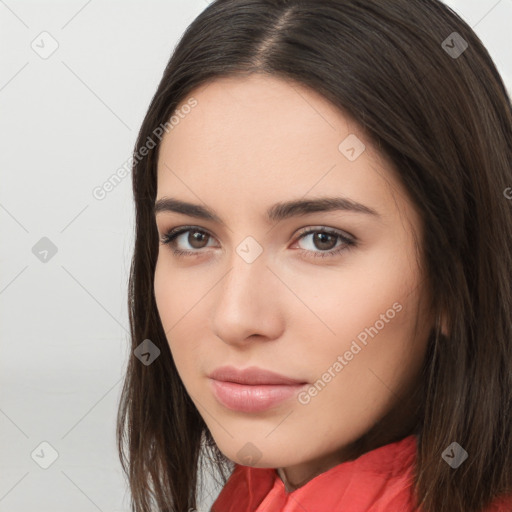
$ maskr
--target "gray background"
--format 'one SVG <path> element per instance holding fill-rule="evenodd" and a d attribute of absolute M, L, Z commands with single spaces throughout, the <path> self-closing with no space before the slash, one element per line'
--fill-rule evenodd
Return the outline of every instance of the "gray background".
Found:
<path fill-rule="evenodd" d="M 191 21 L 207 6 L 207 0 L 137 1 L 32 1 L 0 0 L 0 174 L 0 221 L 2 233 L 0 278 L 1 338 L 0 379 L 0 512 L 35 511 L 129 511 L 129 496 L 117 457 L 114 428 L 122 376 L 129 354 L 126 290 L 133 239 L 133 215 L 130 174 L 100 201 L 92 193 L 123 165 L 131 154 L 139 126 L 176 42 Z M 453 0 L 446 2 L 472 26 L 489 51 L 508 87 L 512 92 L 512 0 Z M 51 463 L 51 449 L 41 443 L 48 442 L 59 455 L 46 470 L 39 465 Z M 206 510 L 220 489 L 215 487 L 200 510 Z"/>

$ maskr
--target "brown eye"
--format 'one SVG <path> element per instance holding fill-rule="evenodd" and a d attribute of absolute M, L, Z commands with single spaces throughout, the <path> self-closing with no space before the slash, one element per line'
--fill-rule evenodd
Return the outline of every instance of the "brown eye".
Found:
<path fill-rule="evenodd" d="M 161 243 L 165 245 L 167 244 L 171 246 L 175 255 L 195 255 L 200 253 L 200 250 L 206 247 L 205 243 L 211 236 L 204 231 L 196 228 L 187 227 L 183 227 L 178 229 L 174 229 L 162 236 Z M 185 245 L 185 249 L 180 249 L 178 245 L 179 242 Z M 181 236 L 187 234 L 188 232 L 188 236 Z"/>
<path fill-rule="evenodd" d="M 355 239 L 350 238 L 339 232 L 325 228 L 321 229 L 313 229 L 309 228 L 302 232 L 299 241 L 311 236 L 311 242 L 308 249 L 303 249 L 303 251 L 307 253 L 308 256 L 317 257 L 326 257 L 338 255 L 339 253 L 356 245 Z M 339 240 L 342 243 L 337 246 Z"/>
<path fill-rule="evenodd" d="M 187 238 L 187 242 L 193 247 L 197 249 L 200 249 L 204 247 L 202 245 L 209 235 L 203 232 L 195 230 L 189 230 L 189 235 Z"/>
<path fill-rule="evenodd" d="M 312 229 L 308 228 L 300 234 L 299 241 L 311 236 L 311 240 L 310 247 L 305 249 L 301 247 L 301 251 L 307 254 L 307 257 L 323 257 L 334 256 L 352 247 L 356 246 L 356 239 L 352 237 L 331 229 L 323 228 Z M 171 245 L 174 255 L 179 256 L 199 256 L 206 252 L 201 250 L 208 247 L 208 243 L 213 237 L 206 231 L 189 226 L 185 226 L 180 228 L 174 228 L 162 236 L 161 243 Z M 179 243 L 184 244 L 185 248 L 180 248 Z"/>
<path fill-rule="evenodd" d="M 323 250 L 329 250 L 335 247 L 337 243 L 339 236 L 330 234 L 323 232 L 316 232 L 313 237 L 313 243 L 318 249 Z"/>

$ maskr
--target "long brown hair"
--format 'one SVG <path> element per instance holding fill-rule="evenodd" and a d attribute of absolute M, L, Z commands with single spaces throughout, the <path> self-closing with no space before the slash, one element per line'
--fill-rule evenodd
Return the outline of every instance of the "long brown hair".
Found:
<path fill-rule="evenodd" d="M 133 188 L 136 211 L 135 242 L 129 282 L 129 307 L 132 351 L 147 338 L 161 350 L 159 357 L 147 367 L 136 357 L 130 357 L 118 412 L 117 433 L 119 455 L 130 486 L 133 511 L 186 511 L 196 508 L 197 476 L 204 460 L 213 463 L 225 482 L 232 465 L 219 449 L 179 378 L 156 307 L 153 284 L 159 242 L 153 211 L 157 187 L 156 163 L 163 126 L 172 130 L 171 116 L 198 86 L 220 77 L 262 72 L 311 87 L 356 120 L 395 169 L 399 179 L 420 213 L 424 228 L 421 251 L 437 314 L 445 314 L 449 334 L 445 336 L 437 326 L 431 333 L 424 375 L 425 387 L 414 484 L 419 506 L 426 512 L 479 512 L 495 498 L 512 492 L 512 188 L 512 103 L 493 61 L 475 33 L 456 13 L 437 0 L 219 0 L 210 4 L 188 28 L 174 50 L 142 124 L 134 150 Z M 470 458 L 455 470 L 440 456 L 454 440 L 468 452 Z"/>

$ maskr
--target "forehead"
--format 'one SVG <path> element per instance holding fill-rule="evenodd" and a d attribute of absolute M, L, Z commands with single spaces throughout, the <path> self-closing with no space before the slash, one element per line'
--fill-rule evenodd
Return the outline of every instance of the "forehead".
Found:
<path fill-rule="evenodd" d="M 217 161 L 250 161 L 251 168 L 258 164 L 250 156 L 257 155 L 264 158 L 264 163 L 282 158 L 289 159 L 293 154 L 298 161 L 307 154 L 311 157 L 325 152 L 326 156 L 339 154 L 338 146 L 341 135 L 353 133 L 362 138 L 359 127 L 319 94 L 299 84 L 260 74 L 254 74 L 247 77 L 226 77 L 215 80 L 197 88 L 175 110 L 180 112 L 191 96 L 198 104 L 179 115 L 180 122 L 162 139 L 163 153 L 168 146 L 172 146 L 183 155 L 184 141 L 188 150 L 194 147 L 196 154 L 216 153 Z"/>
<path fill-rule="evenodd" d="M 194 90 L 177 108 L 177 112 L 191 97 L 196 101 L 195 106 L 181 113 L 179 122 L 162 138 L 158 164 L 158 197 L 169 194 L 197 202 L 198 198 L 217 209 L 238 208 L 246 211 L 258 203 L 260 211 L 268 204 L 286 199 L 308 196 L 342 195 L 382 211 L 390 208 L 399 187 L 390 170 L 356 123 L 319 94 L 299 84 L 260 74 L 256 74 L 246 77 L 228 77 L 217 79 Z M 347 144 L 362 152 L 354 160 L 346 157 Z"/>

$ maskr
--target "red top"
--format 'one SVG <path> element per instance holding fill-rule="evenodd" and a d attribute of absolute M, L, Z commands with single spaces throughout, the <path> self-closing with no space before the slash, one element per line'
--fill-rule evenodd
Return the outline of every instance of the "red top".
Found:
<path fill-rule="evenodd" d="M 235 464 L 235 468 L 216 500 L 212 505 L 211 512 L 361 512 L 417 512 L 412 486 L 412 474 L 416 451 L 417 435 L 411 435 L 401 440 L 370 451 L 353 460 L 341 463 L 318 475 L 299 488 L 287 493 L 284 485 L 275 468 L 256 468 Z M 512 496 L 507 498 L 496 499 L 485 512 L 512 512 Z"/>

